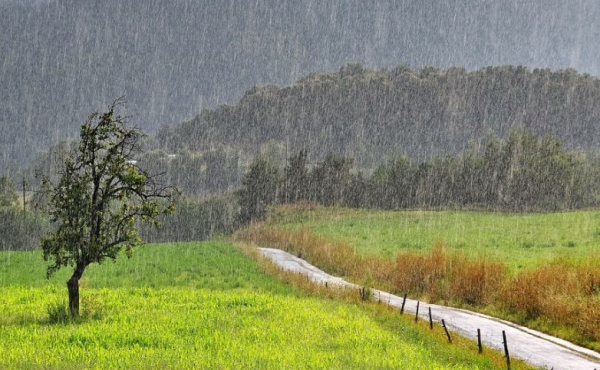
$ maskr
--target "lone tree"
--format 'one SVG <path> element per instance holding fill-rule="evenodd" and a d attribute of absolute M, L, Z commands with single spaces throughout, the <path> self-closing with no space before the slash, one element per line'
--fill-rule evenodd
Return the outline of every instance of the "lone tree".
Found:
<path fill-rule="evenodd" d="M 41 244 L 45 261 L 51 262 L 47 270 L 48 279 L 60 268 L 70 266 L 74 268 L 72 276 L 67 282 L 69 297 L 69 310 L 71 317 L 79 316 L 79 282 L 87 266 L 93 263 L 101 263 L 107 259 L 115 260 L 123 248 L 130 257 L 134 247 L 142 243 L 136 225 L 136 221 L 158 224 L 157 216 L 173 212 L 174 206 L 171 199 L 175 189 L 157 184 L 154 177 L 137 167 L 133 157 L 139 151 L 140 141 L 143 135 L 138 129 L 126 127 L 126 118 L 115 114 L 115 109 L 124 103 L 118 99 L 109 107 L 106 113 L 92 113 L 81 127 L 79 147 L 66 156 L 59 172 L 59 180 L 53 183 L 48 177 L 43 180 L 44 189 L 49 198 L 45 207 L 55 227 L 53 232 L 43 238 Z"/>

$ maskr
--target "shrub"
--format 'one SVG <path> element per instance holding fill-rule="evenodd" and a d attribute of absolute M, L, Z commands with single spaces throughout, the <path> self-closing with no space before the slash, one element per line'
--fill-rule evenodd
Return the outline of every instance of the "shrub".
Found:
<path fill-rule="evenodd" d="M 583 304 L 581 306 L 577 320 L 576 324 L 581 334 L 589 340 L 598 340 L 600 337 L 600 302 L 597 298 L 593 300 L 589 300 Z"/>
<path fill-rule="evenodd" d="M 94 296 L 86 295 L 81 298 L 82 308 L 82 313 L 81 318 L 87 318 L 95 320 L 100 320 L 103 316 L 103 307 L 100 301 Z"/>
<path fill-rule="evenodd" d="M 447 277 L 446 269 L 448 262 L 448 257 L 445 248 L 440 243 L 433 248 L 431 252 L 424 254 L 419 254 L 412 252 L 398 253 L 396 260 L 396 268 L 394 272 L 394 283 L 397 291 L 418 294 L 427 294 L 434 300 L 441 298 L 446 295 L 441 292 L 443 291 L 444 281 Z"/>
<path fill-rule="evenodd" d="M 48 321 L 51 324 L 62 324 L 66 323 L 70 321 L 70 316 L 68 310 L 67 303 L 64 301 L 56 301 L 47 305 Z"/>

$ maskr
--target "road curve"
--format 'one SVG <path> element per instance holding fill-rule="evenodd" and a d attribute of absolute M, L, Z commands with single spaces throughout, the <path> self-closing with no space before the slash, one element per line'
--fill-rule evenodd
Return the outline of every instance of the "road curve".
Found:
<path fill-rule="evenodd" d="M 485 315 L 464 310 L 431 304 L 420 303 L 419 315 L 428 321 L 428 308 L 431 308 L 433 321 L 439 322 L 443 319 L 450 330 L 470 339 L 477 340 L 477 329 L 481 329 L 483 345 L 503 352 L 502 330 L 506 332 L 508 347 L 511 358 L 519 358 L 533 365 L 543 368 L 559 370 L 600 370 L 600 354 L 558 338 L 508 322 Z M 279 249 L 259 248 L 260 253 L 285 270 L 305 274 L 314 282 L 320 284 L 336 285 L 344 287 L 359 289 L 358 285 L 347 282 L 341 278 L 332 276 L 301 259 Z M 402 305 L 402 298 L 389 293 L 373 289 L 373 295 L 375 299 L 398 308 Z M 416 313 L 417 301 L 407 299 L 404 311 L 410 313 Z"/>

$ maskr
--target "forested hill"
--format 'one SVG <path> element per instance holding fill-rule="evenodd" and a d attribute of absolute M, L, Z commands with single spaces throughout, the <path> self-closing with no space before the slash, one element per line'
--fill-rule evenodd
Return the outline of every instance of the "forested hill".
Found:
<path fill-rule="evenodd" d="M 175 124 L 195 116 L 204 108 L 213 108 L 222 103 L 235 103 L 251 86 L 271 83 L 287 85 L 311 72 L 337 69 L 347 62 L 358 62 L 373 68 L 390 68 L 401 63 L 419 67 L 429 65 L 441 67 L 462 66 L 469 70 L 490 65 L 512 64 L 557 69 L 570 67 L 600 76 L 600 49 L 598 45 L 600 2 L 593 0 L 566 1 L 560 0 L 533 1 L 529 0 L 382 0 L 378 1 L 348 0 L 43 0 L 0 0 L 0 173 L 5 172 L 10 163 L 21 164 L 63 139 L 76 136 L 80 125 L 91 111 L 100 111 L 119 96 L 126 95 L 131 120 L 150 133 L 162 125 Z"/>
<path fill-rule="evenodd" d="M 287 87 L 266 86 L 250 89 L 236 105 L 225 105 L 213 110 L 205 110 L 195 118 L 174 128 L 161 131 L 158 138 L 161 145 L 171 151 L 186 149 L 193 151 L 202 150 L 217 143 L 236 145 L 241 144 L 251 149 L 270 141 L 280 142 L 291 153 L 303 148 L 316 158 L 331 152 L 353 158 L 363 165 L 380 164 L 383 158 L 400 154 L 421 158 L 452 152 L 460 152 L 473 142 L 491 134 L 503 137 L 513 128 L 522 127 L 540 135 L 553 134 L 569 149 L 598 149 L 600 142 L 600 79 L 570 70 L 551 71 L 547 69 L 530 70 L 524 67 L 505 66 L 485 68 L 470 72 L 457 68 L 442 70 L 434 68 L 413 69 L 402 66 L 389 70 L 372 71 L 355 64 L 343 67 L 336 73 L 314 73 Z"/>

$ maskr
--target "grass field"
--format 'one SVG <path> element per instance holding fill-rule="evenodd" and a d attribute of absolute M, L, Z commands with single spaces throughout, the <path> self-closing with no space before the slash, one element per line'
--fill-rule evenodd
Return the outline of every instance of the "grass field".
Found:
<path fill-rule="evenodd" d="M 236 238 L 251 241 L 260 245 L 281 248 L 304 258 L 334 275 L 344 276 L 360 284 L 374 286 L 400 294 L 406 293 L 416 299 L 469 308 L 527 326 L 600 351 L 600 211 L 586 211 L 536 214 L 519 214 L 480 212 L 422 211 L 374 211 L 318 207 L 307 203 L 273 208 L 269 220 L 236 233 Z"/>
<path fill-rule="evenodd" d="M 360 305 L 312 296 L 262 273 L 257 263 L 232 246 L 221 242 L 207 242 L 164 245 L 149 245 L 138 249 L 132 259 L 92 267 L 83 277 L 82 301 L 83 319 L 78 322 L 56 323 L 49 322 L 48 309 L 66 298 L 65 272 L 46 282 L 40 254 L 35 252 L 0 252 L 0 369 L 86 369 L 90 368 L 157 369 L 236 369 L 240 368 L 273 369 L 397 368 L 408 369 L 486 369 L 503 368 L 500 354 L 491 354 L 492 358 L 477 355 L 472 343 L 460 342 L 452 346 L 445 344 L 441 333 L 432 334 L 376 305 Z"/>
<path fill-rule="evenodd" d="M 294 230 L 307 226 L 314 234 L 347 241 L 360 253 L 392 258 L 400 251 L 430 251 L 432 244 L 441 243 L 451 250 L 458 250 L 472 256 L 483 256 L 502 261 L 510 267 L 518 268 L 535 266 L 560 256 L 568 256 L 572 258 L 586 258 L 600 250 L 600 211 L 579 211 L 573 212 L 520 214 L 510 213 L 436 211 L 380 211 L 317 207 L 310 209 L 291 206 L 277 208 L 272 215 L 271 224 Z"/>

